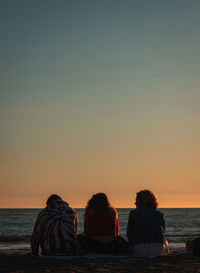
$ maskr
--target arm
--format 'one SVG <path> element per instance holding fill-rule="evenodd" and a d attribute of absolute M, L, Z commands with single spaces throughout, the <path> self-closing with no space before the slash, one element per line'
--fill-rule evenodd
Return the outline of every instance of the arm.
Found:
<path fill-rule="evenodd" d="M 161 219 L 162 223 L 162 227 L 164 234 L 165 232 L 165 226 L 166 228 L 165 221 L 165 217 L 163 213 L 162 214 L 162 221 Z"/>
<path fill-rule="evenodd" d="M 129 215 L 127 229 L 127 237 L 130 244 L 132 238 L 134 227 L 134 216 L 132 212 L 132 210 Z"/>
<path fill-rule="evenodd" d="M 119 235 L 119 227 L 118 214 L 116 210 L 116 216 L 115 214 L 116 220 L 116 234 Z"/>
<path fill-rule="evenodd" d="M 84 215 L 84 233 L 87 237 L 89 233 L 88 222 L 88 215 Z"/>
<path fill-rule="evenodd" d="M 75 230 L 74 228 L 75 231 L 75 236 L 77 236 L 78 230 L 78 216 L 76 212 L 75 211 L 74 217 L 75 215 L 74 221 Z"/>
<path fill-rule="evenodd" d="M 39 250 L 40 240 L 39 225 L 39 221 L 36 221 L 33 231 L 31 238 L 31 247 L 33 255 L 37 255 L 35 256 L 39 255 Z"/>
<path fill-rule="evenodd" d="M 119 235 L 119 222 L 117 218 L 117 225 L 116 230 L 116 234 Z"/>

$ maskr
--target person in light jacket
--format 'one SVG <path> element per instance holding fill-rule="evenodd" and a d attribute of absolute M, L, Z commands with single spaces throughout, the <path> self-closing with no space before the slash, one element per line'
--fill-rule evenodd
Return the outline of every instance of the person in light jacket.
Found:
<path fill-rule="evenodd" d="M 46 206 L 38 215 L 36 221 L 33 232 L 31 238 L 31 247 L 33 255 L 77 255 L 77 231 L 78 219 L 76 211 L 69 206 L 67 202 L 63 201 L 59 195 L 53 194 L 47 199 Z"/>

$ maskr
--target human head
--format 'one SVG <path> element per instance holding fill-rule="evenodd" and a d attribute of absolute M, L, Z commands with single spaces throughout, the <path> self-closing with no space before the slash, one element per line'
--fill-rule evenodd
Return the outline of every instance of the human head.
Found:
<path fill-rule="evenodd" d="M 105 213 L 105 212 L 109 210 L 111 206 L 108 197 L 103 193 L 96 193 L 98 194 L 94 194 L 90 200 L 88 202 L 86 208 L 86 215 L 90 210 L 90 212 L 92 211 L 97 214 Z"/>
<path fill-rule="evenodd" d="M 56 194 L 52 194 L 51 197 L 50 195 L 46 202 L 46 206 L 49 207 L 51 207 L 54 202 L 57 201 L 62 201 L 62 198 Z"/>
<path fill-rule="evenodd" d="M 135 203 L 137 208 L 150 208 L 157 209 L 158 205 L 158 199 L 156 195 L 152 192 L 149 190 L 143 190 L 139 192 L 136 195 L 136 203 Z"/>

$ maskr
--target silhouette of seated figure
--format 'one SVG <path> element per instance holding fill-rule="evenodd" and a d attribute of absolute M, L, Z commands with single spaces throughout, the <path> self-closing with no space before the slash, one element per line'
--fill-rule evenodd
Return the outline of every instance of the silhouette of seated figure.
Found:
<path fill-rule="evenodd" d="M 165 221 L 164 214 L 157 209 L 158 205 L 158 200 L 155 194 L 148 190 L 142 190 L 136 194 L 136 208 L 130 211 L 127 229 L 127 235 L 131 250 L 131 254 L 135 256 L 157 256 L 161 254 L 168 254 L 168 244 L 165 238 Z"/>
<path fill-rule="evenodd" d="M 96 193 L 88 202 L 85 210 L 84 219 L 84 235 L 78 235 L 79 249 L 79 254 L 90 253 L 95 253 L 120 254 L 124 254 L 128 252 L 128 242 L 119 235 L 119 230 L 118 217 L 116 209 L 110 205 L 110 203 L 107 197 L 104 193 Z"/>
<path fill-rule="evenodd" d="M 31 247 L 33 255 L 76 255 L 77 251 L 77 226 L 78 220 L 76 211 L 70 207 L 67 202 L 63 201 L 61 197 L 55 194 L 53 194 L 47 199 L 46 203 L 46 207 L 38 214 L 34 228 L 31 238 Z"/>

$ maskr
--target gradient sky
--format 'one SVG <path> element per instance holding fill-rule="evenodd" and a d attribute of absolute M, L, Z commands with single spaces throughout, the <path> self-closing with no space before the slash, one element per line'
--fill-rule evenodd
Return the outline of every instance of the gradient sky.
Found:
<path fill-rule="evenodd" d="M 0 207 L 43 207 L 48 196 L 52 193 L 60 194 L 73 207 L 83 207 L 94 192 L 105 192 L 115 207 L 133 207 L 136 192 L 142 189 L 150 189 L 158 195 L 161 207 L 200 207 L 200 15 L 200 1 L 196 0 L 120 0 L 76 0 L 45 0 L 41 1 L 33 0 L 2 0 L 0 4 L 0 130 Z"/>

